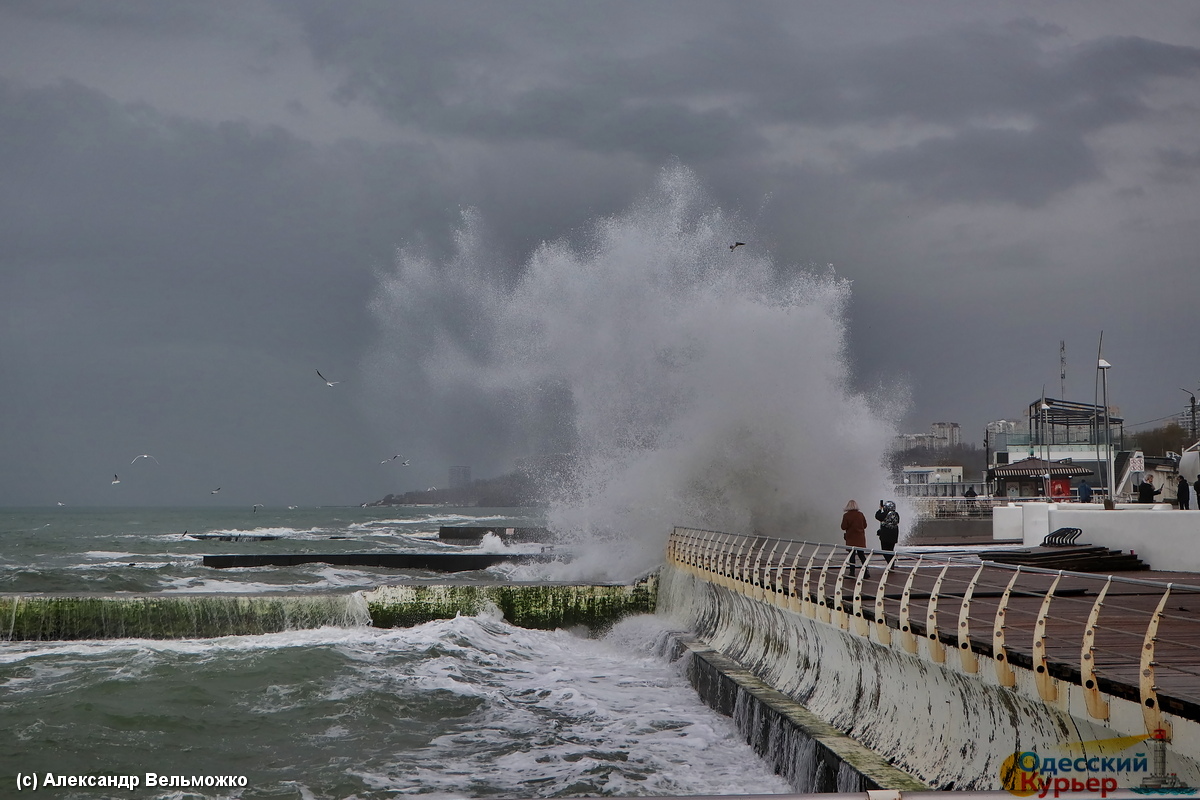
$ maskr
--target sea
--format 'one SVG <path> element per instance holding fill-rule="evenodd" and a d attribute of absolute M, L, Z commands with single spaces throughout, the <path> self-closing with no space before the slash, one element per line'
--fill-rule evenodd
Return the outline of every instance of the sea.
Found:
<path fill-rule="evenodd" d="M 516 628 L 492 612 L 399 629 L 373 629 L 363 615 L 344 615 L 321 627 L 254 636 L 164 640 L 119 638 L 81 641 L 12 641 L 0 620 L 0 710 L 6 742 L 0 751 L 0 797 L 107 798 L 278 798 L 364 800 L 418 796 L 429 798 L 509 798 L 787 793 L 793 790 L 747 744 L 729 719 L 707 708 L 686 681 L 681 660 L 670 659 L 671 626 L 655 614 L 628 618 L 599 638 L 568 630 L 538 631 Z M 426 507 L 222 508 L 82 508 L 0 509 L 0 591 L 9 594 L 346 594 L 391 583 L 445 581 L 442 574 L 311 564 L 288 568 L 204 568 L 201 556 L 214 553 L 501 551 L 507 546 L 494 536 L 469 547 L 439 541 L 440 526 L 540 527 L 546 522 L 539 510 Z M 455 574 L 455 581 L 531 580 L 538 576 L 501 564 L 486 571 Z"/>

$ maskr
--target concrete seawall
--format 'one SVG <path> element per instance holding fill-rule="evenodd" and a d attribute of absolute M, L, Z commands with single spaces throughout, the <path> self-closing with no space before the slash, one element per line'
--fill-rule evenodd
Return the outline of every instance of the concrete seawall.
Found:
<path fill-rule="evenodd" d="M 933 788 L 982 791 L 1017 787 L 1018 780 L 1049 777 L 1017 766 L 1020 753 L 1036 762 L 1034 771 L 1050 762 L 1082 781 L 1099 777 L 1093 768 L 1126 766 L 1125 774 L 1110 774 L 1123 787 L 1137 786 L 1147 775 L 1150 747 L 1138 704 L 1111 697 L 1112 716 L 1107 726 L 1087 718 L 1079 691 L 1064 690 L 1055 704 L 1038 700 L 1031 670 L 1020 670 L 1016 687 L 999 686 L 984 667 L 975 675 L 964 674 L 953 667 L 876 641 L 705 580 L 669 565 L 660 574 L 658 611 L 761 680 L 890 763 Z M 1189 749 L 1200 743 L 1200 731 L 1191 720 L 1175 720 L 1175 747 L 1165 753 L 1166 771 L 1192 787 L 1200 784 L 1200 765 Z"/>
<path fill-rule="evenodd" d="M 880 789 L 918 791 L 928 787 L 889 764 L 877 754 L 846 736 L 799 704 L 764 683 L 731 659 L 691 638 L 678 640 L 690 657 L 687 672 L 690 681 L 700 696 L 710 707 L 732 718 L 748 744 L 800 793 L 855 793 Z"/>

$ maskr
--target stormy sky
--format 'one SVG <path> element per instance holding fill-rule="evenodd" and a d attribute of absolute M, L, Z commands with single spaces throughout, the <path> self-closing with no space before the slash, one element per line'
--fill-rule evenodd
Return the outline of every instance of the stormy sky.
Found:
<path fill-rule="evenodd" d="M 854 2 L 395 2 L 379 0 L 206 0 L 2 0 L 0 29 L 0 505 L 183 504 L 221 503 L 356 504 L 391 492 L 445 485 L 449 465 L 469 464 L 477 478 L 508 472 L 515 459 L 570 446 L 562 418 L 573 399 L 551 396 L 516 423 L 465 380 L 449 400 L 419 374 L 441 336 L 482 337 L 498 307 L 436 278 L 460 261 L 464 229 L 476 225 L 489 257 L 471 261 L 492 287 L 518 283 L 546 243 L 585 250 L 599 220 L 623 214 L 660 189 L 664 170 L 686 170 L 750 258 L 766 258 L 777 275 L 832 274 L 851 283 L 844 313 L 849 388 L 895 415 L 902 431 L 925 432 L 933 421 L 959 421 L 968 441 L 980 442 L 987 420 L 1018 417 L 1041 392 L 1060 396 L 1060 341 L 1066 341 L 1066 399 L 1092 401 L 1099 334 L 1110 363 L 1108 397 L 1135 430 L 1180 412 L 1200 385 L 1197 314 L 1200 291 L 1200 8 L 1193 2 Z M 397 264 L 421 262 L 431 283 L 409 294 Z M 490 350 L 477 341 L 476 366 L 486 367 Z"/>

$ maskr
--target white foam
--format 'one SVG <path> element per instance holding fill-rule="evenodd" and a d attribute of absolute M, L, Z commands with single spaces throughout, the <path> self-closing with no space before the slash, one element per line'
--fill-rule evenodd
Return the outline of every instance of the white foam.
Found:
<path fill-rule="evenodd" d="M 369 371 L 391 398 L 419 380 L 422 391 L 456 412 L 440 420 L 430 416 L 431 446 L 461 436 L 463 408 L 475 398 L 487 409 L 490 436 L 527 452 L 547 452 L 547 441 L 573 450 L 572 486 L 549 507 L 549 528 L 599 545 L 586 562 L 602 574 L 638 573 L 660 562 L 667 537 L 675 524 L 744 533 L 752 530 L 840 543 L 840 512 L 848 498 L 885 496 L 892 483 L 882 461 L 894 435 L 889 403 L 898 393 L 883 391 L 878 402 L 851 390 L 844 321 L 851 285 L 830 268 L 810 269 L 775 263 L 765 247 L 728 250 L 728 243 L 747 234 L 748 225 L 713 206 L 688 170 L 671 166 L 654 192 L 630 210 L 594 223 L 586 248 L 563 241 L 544 244 L 530 257 L 516 281 L 493 267 L 494 255 L 476 215 L 468 214 L 451 257 L 437 264 L 424 255 L 402 251 L 372 304 L 384 335 Z M 429 311 L 446 307 L 447 296 L 472 322 L 470 339 Z M 420 363 L 397 363 L 410 350 L 427 354 Z M 846 497 L 830 497 L 831 487 L 843 487 Z"/>

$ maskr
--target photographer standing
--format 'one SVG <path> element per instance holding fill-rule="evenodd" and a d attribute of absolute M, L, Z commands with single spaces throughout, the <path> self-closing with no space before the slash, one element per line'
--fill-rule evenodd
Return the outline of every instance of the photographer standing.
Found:
<path fill-rule="evenodd" d="M 900 518 L 894 502 L 890 501 L 880 501 L 880 507 L 875 513 L 875 519 L 881 523 L 878 533 L 882 549 L 888 561 L 892 559 L 894 549 L 899 537 Z"/>

